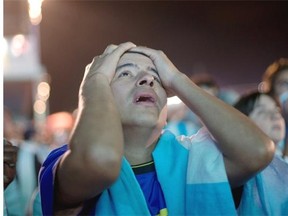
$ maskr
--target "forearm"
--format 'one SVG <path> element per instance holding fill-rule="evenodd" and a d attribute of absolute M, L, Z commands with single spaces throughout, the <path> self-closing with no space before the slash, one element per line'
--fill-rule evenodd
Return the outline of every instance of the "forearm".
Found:
<path fill-rule="evenodd" d="M 132 43 L 127 42 L 119 45 L 109 45 L 105 50 L 102 55 L 94 57 L 93 61 L 86 67 L 79 91 L 79 98 L 78 113 L 76 121 L 69 144 L 70 148 L 62 157 L 56 172 L 55 190 L 56 204 L 59 208 L 66 209 L 70 207 L 76 207 L 80 206 L 82 202 L 98 195 L 114 183 L 119 176 L 123 154 L 123 149 L 124 142 L 122 126 L 120 117 L 110 85 L 115 73 L 118 62 L 124 52 L 136 46 Z"/>
<path fill-rule="evenodd" d="M 191 110 L 197 114 L 216 140 L 217 140 L 218 146 L 226 158 L 240 165 L 249 167 L 253 169 L 262 165 L 263 167 L 273 157 L 273 143 L 250 119 L 229 105 L 223 102 L 217 98 L 210 95 L 191 82 L 191 80 L 186 75 L 182 74 L 173 78 L 173 90 L 186 104 Z"/>
<path fill-rule="evenodd" d="M 123 136 L 121 123 L 118 111 L 115 105 L 109 82 L 104 75 L 98 74 L 96 76 L 95 83 L 93 86 L 95 94 L 93 94 L 93 98 L 85 98 L 85 100 L 80 100 L 79 109 L 79 114 L 76 122 L 76 126 L 71 137 L 70 146 L 71 150 L 83 155 L 84 156 L 96 155 L 100 157 L 107 156 L 105 154 L 117 156 L 121 159 L 123 152 Z"/>
<path fill-rule="evenodd" d="M 80 99 L 78 114 L 75 126 L 69 144 L 70 149 L 62 159 L 57 171 L 57 198 L 56 202 L 59 206 L 66 205 L 78 206 L 82 201 L 95 196 L 108 187 L 117 179 L 120 171 L 123 152 L 123 141 L 122 128 L 118 112 L 115 106 L 113 96 L 111 92 L 109 83 L 105 76 L 96 74 L 93 85 L 87 85 L 93 88 L 88 91 L 93 93 L 93 97 L 83 96 L 84 100 Z"/>

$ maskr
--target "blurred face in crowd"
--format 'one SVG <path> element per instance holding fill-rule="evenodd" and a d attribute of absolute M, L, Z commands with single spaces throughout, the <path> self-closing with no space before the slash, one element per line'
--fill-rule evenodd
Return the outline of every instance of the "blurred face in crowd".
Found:
<path fill-rule="evenodd" d="M 3 166 L 4 170 L 3 174 L 4 188 L 5 190 L 8 186 L 14 179 L 16 175 L 16 165 L 17 161 L 18 147 L 12 145 L 12 143 L 4 138 L 3 141 L 4 146 L 3 147 Z"/>
<path fill-rule="evenodd" d="M 261 95 L 256 102 L 253 111 L 248 115 L 276 144 L 283 139 L 284 139 L 285 133 L 285 124 L 279 108 L 275 102 L 270 96 L 266 95 Z"/>
<path fill-rule="evenodd" d="M 122 125 L 127 126 L 142 126 L 163 128 L 166 122 L 167 114 L 167 96 L 160 79 L 155 66 L 150 58 L 139 53 L 131 53 L 127 52 L 121 57 L 118 64 L 115 75 L 111 83 L 112 92 L 115 97 L 116 104 L 121 116 Z"/>
<path fill-rule="evenodd" d="M 284 70 L 279 73 L 275 79 L 274 84 L 274 91 L 276 96 L 278 97 L 282 94 L 286 92 L 288 92 L 288 69 Z"/>
<path fill-rule="evenodd" d="M 274 92 L 274 96 L 278 98 L 281 104 L 282 110 L 282 114 L 286 122 L 288 122 L 288 83 L 288 69 L 284 70 L 283 70 L 275 77 L 274 84 L 274 88 L 273 86 Z"/>
<path fill-rule="evenodd" d="M 12 116 L 9 110 L 8 109 L 4 109 L 3 128 L 3 136 L 8 140 L 15 145 L 20 145 L 23 139 L 24 130 L 20 126 L 20 125 L 15 122 L 17 121 L 14 121 Z"/>

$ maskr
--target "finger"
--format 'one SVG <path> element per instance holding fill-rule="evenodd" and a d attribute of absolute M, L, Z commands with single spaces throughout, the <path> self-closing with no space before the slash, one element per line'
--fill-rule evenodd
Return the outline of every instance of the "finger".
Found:
<path fill-rule="evenodd" d="M 153 60 L 155 59 L 155 55 L 157 52 L 161 53 L 159 52 L 163 53 L 164 52 L 160 51 L 150 48 L 142 46 L 138 46 L 136 47 L 131 49 L 132 52 L 136 52 L 141 53 L 145 55 Z"/>
<path fill-rule="evenodd" d="M 144 46 L 138 46 L 136 47 L 131 49 L 131 51 L 140 52 L 153 52 L 154 50 L 154 52 L 157 50 Z"/>
<path fill-rule="evenodd" d="M 131 47 L 136 47 L 136 45 L 130 42 L 126 42 L 119 45 L 119 46 L 112 44 L 107 47 L 104 52 L 100 57 L 109 57 L 113 59 L 114 58 L 118 59 L 117 61 L 118 61 L 121 55 L 126 51 L 129 49 L 133 48 Z M 95 56 L 97 57 L 94 57 L 92 62 L 88 65 L 86 67 L 86 71 L 89 71 L 89 69 L 94 67 L 94 66 L 97 62 L 97 58 L 98 60 L 99 56 Z"/>
<path fill-rule="evenodd" d="M 84 80 L 86 78 L 88 73 L 89 73 L 90 69 L 92 69 L 95 65 L 96 64 L 98 59 L 99 59 L 100 56 L 95 56 L 92 61 L 92 62 L 87 65 L 86 64 L 84 75 Z"/>
<path fill-rule="evenodd" d="M 111 54 L 111 57 L 115 59 L 117 59 L 117 61 L 118 61 L 122 54 L 129 50 L 130 49 L 134 47 L 136 47 L 136 45 L 134 43 L 130 42 L 125 42 L 127 43 L 123 43 L 118 46 Z"/>
<path fill-rule="evenodd" d="M 111 44 L 112 45 L 107 46 L 105 50 L 102 55 L 105 55 L 110 53 L 115 50 L 118 46 L 117 45 Z"/>

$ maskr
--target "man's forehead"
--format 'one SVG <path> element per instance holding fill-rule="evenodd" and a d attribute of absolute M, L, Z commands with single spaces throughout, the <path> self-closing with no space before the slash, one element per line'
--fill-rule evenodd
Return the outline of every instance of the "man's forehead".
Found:
<path fill-rule="evenodd" d="M 144 53 L 137 51 L 128 50 L 123 54 L 132 54 L 141 55 L 146 57 L 150 59 L 150 57 Z"/>
<path fill-rule="evenodd" d="M 119 61 L 119 62 L 126 61 L 137 62 L 142 63 L 140 62 L 150 63 L 154 65 L 151 59 L 150 58 L 150 57 L 143 53 L 139 52 L 132 51 L 128 51 L 124 53 L 121 57 Z"/>
<path fill-rule="evenodd" d="M 117 70 L 124 67 L 132 67 L 141 68 L 143 67 L 153 71 L 158 74 L 155 66 L 152 60 L 146 55 L 142 53 L 138 52 L 128 51 L 129 52 L 125 52 L 121 57 L 118 63 Z"/>

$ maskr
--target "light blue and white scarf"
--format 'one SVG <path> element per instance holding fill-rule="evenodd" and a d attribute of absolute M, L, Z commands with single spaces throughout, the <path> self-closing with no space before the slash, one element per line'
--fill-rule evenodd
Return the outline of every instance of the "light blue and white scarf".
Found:
<path fill-rule="evenodd" d="M 236 215 L 234 204 L 230 188 L 226 174 L 222 155 L 214 143 L 207 131 L 201 130 L 198 134 L 190 137 L 179 137 L 177 140 L 174 135 L 168 131 L 164 132 L 159 141 L 156 148 L 153 153 L 153 156 L 158 178 L 163 191 L 168 211 L 168 215 Z M 150 215 L 144 196 L 128 161 L 124 157 L 120 176 L 117 181 L 107 190 L 103 192 L 97 204 L 95 215 Z"/>
<path fill-rule="evenodd" d="M 201 129 L 198 133 L 190 137 L 181 136 L 177 138 L 170 132 L 166 131 L 162 134 L 152 155 L 153 157 L 158 179 L 162 188 L 168 211 L 168 215 L 199 215 L 203 216 L 208 215 L 236 215 L 236 212 L 229 183 L 227 178 L 222 154 L 218 149 L 207 130 Z M 131 167 L 127 160 L 123 157 L 123 161 L 120 175 L 115 183 L 108 189 L 102 192 L 95 209 L 95 215 L 120 215 L 131 216 L 150 215 L 145 198 Z M 39 193 L 34 202 L 34 212 L 38 212 L 41 208 Z M 53 204 L 42 203 L 42 205 L 53 209 Z M 47 179 L 53 185 L 53 177 Z M 48 194 L 41 193 L 44 197 L 46 200 Z M 54 212 L 51 209 L 46 212 Z M 55 160 L 53 166 L 55 170 Z"/>
<path fill-rule="evenodd" d="M 245 184 L 241 202 L 238 211 L 239 215 L 259 215 L 280 216 L 288 215 L 288 165 L 283 159 L 276 155 L 275 156 L 271 163 L 261 172 Z"/>

